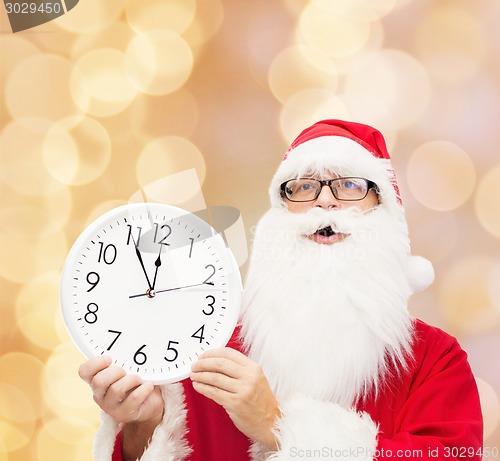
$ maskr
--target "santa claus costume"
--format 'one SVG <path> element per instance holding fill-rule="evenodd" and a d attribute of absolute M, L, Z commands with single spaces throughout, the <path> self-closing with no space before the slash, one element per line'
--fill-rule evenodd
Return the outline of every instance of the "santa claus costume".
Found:
<path fill-rule="evenodd" d="M 305 129 L 292 144 L 272 181 L 270 190 L 272 207 L 258 224 L 250 267 L 245 285 L 241 323 L 228 346 L 242 351 L 261 366 L 279 403 L 281 415 L 273 429 L 280 449 L 271 451 L 248 439 L 236 428 L 223 408 L 195 391 L 189 379 L 161 387 L 166 409 L 163 420 L 156 430 L 140 461 L 240 461 L 333 459 L 338 460 L 481 460 L 482 418 L 476 385 L 464 352 L 452 336 L 409 315 L 407 305 L 409 296 L 432 283 L 433 271 L 429 261 L 411 255 L 404 211 L 384 140 L 380 132 L 366 125 L 338 120 L 325 120 Z M 280 191 L 280 185 L 287 180 L 310 175 L 328 177 L 332 175 L 365 178 L 377 185 L 379 205 L 367 212 L 355 207 L 330 210 L 314 207 L 303 213 L 290 213 Z M 120 426 L 104 413 L 101 426 L 96 437 L 94 454 L 97 461 L 122 461 Z M 326 229 L 328 235 L 348 236 L 332 245 L 323 245 L 308 237 Z"/>

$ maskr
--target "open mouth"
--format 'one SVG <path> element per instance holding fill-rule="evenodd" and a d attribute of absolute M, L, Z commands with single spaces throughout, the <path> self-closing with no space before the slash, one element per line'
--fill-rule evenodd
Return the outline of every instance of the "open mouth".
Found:
<path fill-rule="evenodd" d="M 331 226 L 327 226 L 319 229 L 314 233 L 307 237 L 309 238 L 317 243 L 324 244 L 331 244 L 335 243 L 344 239 L 346 235 L 341 233 L 338 233 L 333 230 Z"/>

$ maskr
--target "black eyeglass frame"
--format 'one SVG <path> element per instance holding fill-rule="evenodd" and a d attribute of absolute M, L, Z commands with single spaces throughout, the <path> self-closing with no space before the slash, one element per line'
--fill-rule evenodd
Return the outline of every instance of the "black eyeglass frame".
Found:
<path fill-rule="evenodd" d="M 315 201 L 319 196 L 324 186 L 328 186 L 336 199 L 342 201 L 359 201 L 364 199 L 368 194 L 370 190 L 374 190 L 378 195 L 379 189 L 376 183 L 365 178 L 359 177 L 342 177 L 325 180 L 316 179 L 314 178 L 302 177 L 300 178 L 290 179 L 282 183 L 280 186 L 281 197 L 291 202 L 300 203 Z M 305 200 L 293 200 L 288 197 L 285 190 L 286 188 L 286 184 L 291 181 L 296 181 L 299 180 L 314 180 L 319 182 L 321 187 L 318 188 L 315 196 L 313 199 Z M 345 180 L 348 179 L 360 179 L 367 182 L 367 189 L 365 194 L 363 197 L 355 199 L 340 199 L 337 195 L 336 188 L 332 187 L 333 183 L 340 180 Z"/>

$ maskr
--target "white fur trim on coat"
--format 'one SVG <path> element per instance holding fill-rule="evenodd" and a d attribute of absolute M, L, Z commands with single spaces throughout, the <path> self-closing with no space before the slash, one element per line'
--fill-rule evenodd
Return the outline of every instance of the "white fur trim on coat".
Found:
<path fill-rule="evenodd" d="M 255 445 L 251 448 L 254 461 L 279 461 L 321 459 L 350 460 L 371 461 L 376 453 L 378 428 L 367 413 L 344 408 L 336 403 L 317 400 L 301 395 L 296 395 L 280 405 L 282 417 L 276 424 L 275 432 L 280 448 L 279 452 L 271 453 L 266 453 L 262 447 Z"/>
<path fill-rule="evenodd" d="M 148 446 L 139 461 L 181 461 L 187 458 L 191 451 L 185 438 L 186 432 L 186 416 L 187 412 L 185 404 L 182 383 L 160 386 L 165 404 L 165 410 L 162 422 L 155 430 Z M 96 461 L 110 461 L 116 438 L 121 426 L 108 415 L 103 412 L 100 426 L 94 442 L 94 457 Z"/>

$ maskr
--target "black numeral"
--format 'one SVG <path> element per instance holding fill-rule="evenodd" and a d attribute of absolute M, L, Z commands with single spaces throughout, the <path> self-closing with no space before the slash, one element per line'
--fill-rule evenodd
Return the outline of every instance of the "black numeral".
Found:
<path fill-rule="evenodd" d="M 128 224 L 126 225 L 130 228 L 129 229 L 127 240 L 127 245 L 131 244 L 130 243 L 130 240 L 133 240 L 132 241 L 136 247 L 139 246 L 140 239 L 141 237 L 142 227 L 137 226 L 138 231 L 136 240 L 132 234 L 132 225 Z"/>
<path fill-rule="evenodd" d="M 94 272 L 89 272 L 86 277 L 87 282 L 91 285 L 93 285 L 86 291 L 89 292 L 95 288 L 99 282 L 100 281 L 100 277 L 98 273 Z M 91 275 L 93 280 L 91 280 Z"/>
<path fill-rule="evenodd" d="M 207 295 L 206 298 L 208 302 L 208 307 L 212 309 L 208 312 L 204 311 L 206 310 L 204 308 L 202 312 L 206 315 L 212 315 L 214 311 L 214 309 L 215 297 L 211 295 Z"/>
<path fill-rule="evenodd" d="M 107 265 L 113 264 L 115 260 L 117 255 L 117 251 L 116 247 L 112 244 L 111 244 L 104 246 L 104 242 L 99 242 L 100 248 L 98 259 L 98 262 L 104 261 Z"/>
<path fill-rule="evenodd" d="M 204 335 L 203 337 L 205 325 L 202 325 L 196 332 L 191 335 L 192 338 L 198 339 L 200 343 L 204 340 Z"/>
<path fill-rule="evenodd" d="M 215 274 L 216 270 L 214 266 L 210 264 L 206 266 L 205 269 L 210 269 L 212 272 L 204 281 L 203 283 L 208 283 L 213 285 L 213 282 L 209 282 L 209 281 Z"/>
<path fill-rule="evenodd" d="M 112 330 L 108 330 L 109 334 L 110 333 L 116 334 L 116 336 L 107 349 L 109 351 L 113 346 L 118 339 L 122 333 L 123 332 Z"/>
<path fill-rule="evenodd" d="M 157 243 L 165 245 L 171 245 L 168 243 L 164 241 L 171 235 L 172 230 L 170 226 L 166 224 L 161 225 L 161 228 L 158 223 L 155 223 L 156 228 L 155 231 L 154 239 L 154 243 Z M 159 241 L 157 241 L 158 233 L 159 228 L 160 229 L 162 230 L 167 229 L 167 234 Z"/>
<path fill-rule="evenodd" d="M 192 255 L 192 251 L 194 242 L 194 238 L 189 238 L 190 242 L 191 240 L 190 246 L 189 253 L 189 257 L 190 259 Z"/>
<path fill-rule="evenodd" d="M 146 344 L 145 344 L 138 349 L 134 355 L 133 359 L 136 364 L 139 365 L 143 365 L 146 363 L 147 359 L 147 357 L 145 353 L 141 351 L 146 347 Z"/>
<path fill-rule="evenodd" d="M 176 341 L 169 341 L 167 349 L 167 351 L 171 352 L 174 355 L 171 357 L 166 357 L 165 355 L 164 359 L 169 362 L 172 362 L 176 360 L 178 356 L 178 351 L 171 345 L 177 345 L 180 343 Z"/>
<path fill-rule="evenodd" d="M 97 314 L 98 309 L 98 305 L 94 303 L 89 303 L 87 306 L 87 312 L 84 317 L 85 321 L 90 324 L 94 324 L 98 319 Z"/>

